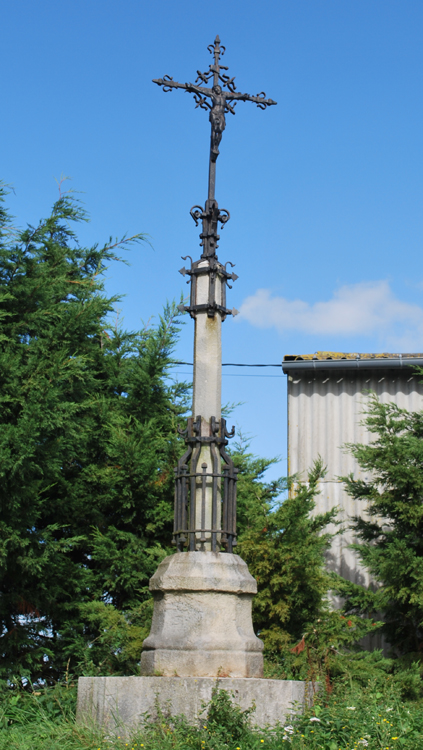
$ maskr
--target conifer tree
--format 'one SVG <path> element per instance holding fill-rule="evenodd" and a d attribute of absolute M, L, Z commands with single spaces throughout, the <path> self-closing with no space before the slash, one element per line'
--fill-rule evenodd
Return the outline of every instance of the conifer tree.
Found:
<path fill-rule="evenodd" d="M 143 240 L 142 235 L 90 248 L 80 248 L 72 226 L 86 216 L 71 194 L 60 197 L 48 218 L 20 232 L 14 231 L 3 203 L 0 214 L 0 399 L 0 615 L 2 664 L 0 677 L 24 676 L 51 681 L 60 678 L 67 665 L 75 672 L 88 646 L 98 637 L 99 623 L 117 616 L 125 623 L 125 612 L 147 599 L 148 581 L 161 557 L 166 554 L 171 536 L 173 467 L 179 453 L 176 425 L 184 408 L 185 385 L 172 385 L 166 376 L 177 331 L 173 311 L 169 306 L 157 327 L 132 334 L 110 326 L 110 317 L 117 299 L 106 296 L 102 276 L 107 264 L 116 258 L 117 248 Z"/>
<path fill-rule="evenodd" d="M 264 642 L 265 666 L 267 675 L 281 679 L 325 680 L 328 686 L 335 675 L 345 672 L 345 662 L 351 665 L 350 658 L 344 656 L 357 650 L 357 642 L 380 624 L 352 613 L 346 617 L 343 611 L 333 609 L 329 593 L 337 584 L 341 577 L 327 571 L 326 556 L 339 523 L 336 508 L 322 514 L 316 514 L 316 497 L 319 493 L 319 482 L 326 472 L 320 459 L 311 467 L 306 482 L 300 481 L 295 476 L 270 482 L 265 481 L 264 472 L 273 461 L 255 457 L 248 453 L 248 446 L 240 442 L 233 453 L 234 461 L 240 470 L 238 484 L 239 545 L 236 550 L 248 563 L 249 569 L 257 581 L 258 592 L 253 601 L 253 622 L 256 631 Z M 360 664 L 355 672 L 365 674 Z"/>
<path fill-rule="evenodd" d="M 247 562 L 251 573 L 257 580 L 258 592 L 253 602 L 253 619 L 255 628 L 265 642 L 267 654 L 277 654 L 295 644 L 309 627 L 327 610 L 326 601 L 330 580 L 325 569 L 325 552 L 329 547 L 332 536 L 325 527 L 336 519 L 336 509 L 323 514 L 313 515 L 319 479 L 324 475 L 324 468 L 321 461 L 317 461 L 310 471 L 307 484 L 282 478 L 270 483 L 264 481 L 263 473 L 271 461 L 252 457 L 242 447 L 233 457 L 240 470 L 238 485 L 240 526 L 239 544 L 237 551 Z"/>
<path fill-rule="evenodd" d="M 423 412 L 408 412 L 391 403 L 382 404 L 375 397 L 371 400 L 365 422 L 373 438 L 369 445 L 358 444 L 349 446 L 359 465 L 370 478 L 366 480 L 350 476 L 345 478 L 346 488 L 352 497 L 363 502 L 364 513 L 354 519 L 353 525 L 359 540 L 354 547 L 375 582 L 367 589 L 345 581 L 337 587 L 346 599 L 347 611 L 358 613 L 382 612 L 385 622 L 383 630 L 395 656 L 421 659 L 423 650 Z"/>

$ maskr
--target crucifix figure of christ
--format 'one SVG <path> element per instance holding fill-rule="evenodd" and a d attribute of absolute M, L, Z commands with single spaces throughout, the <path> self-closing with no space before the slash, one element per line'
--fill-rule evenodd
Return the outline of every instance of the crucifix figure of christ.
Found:
<path fill-rule="evenodd" d="M 214 56 L 214 62 L 205 73 L 197 71 L 197 78 L 195 84 L 189 83 L 177 83 L 168 75 L 161 79 L 153 79 L 154 83 L 163 86 L 163 90 L 167 92 L 178 88 L 194 95 L 196 106 L 210 111 L 209 118 L 211 125 L 210 164 L 209 165 L 209 200 L 213 200 L 215 196 L 215 166 L 219 151 L 219 147 L 226 124 L 225 113 L 235 114 L 235 106 L 238 101 L 250 101 L 256 103 L 259 108 L 264 109 L 277 103 L 271 99 L 266 99 L 265 93 L 261 92 L 256 95 L 244 94 L 236 91 L 234 77 L 230 78 L 224 71 L 228 70 L 227 66 L 220 65 L 220 59 L 225 51 L 225 47 L 220 45 L 220 37 L 216 36 L 214 43 L 208 47 L 209 52 Z M 214 81 L 212 87 L 199 84 L 207 84 L 210 80 Z"/>

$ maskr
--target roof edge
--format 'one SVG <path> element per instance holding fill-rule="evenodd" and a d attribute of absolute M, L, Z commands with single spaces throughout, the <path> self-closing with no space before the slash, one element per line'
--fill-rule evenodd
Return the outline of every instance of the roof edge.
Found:
<path fill-rule="evenodd" d="M 282 368 L 284 373 L 301 370 L 330 370 L 334 369 L 339 370 L 362 369 L 399 369 L 407 367 L 423 367 L 423 357 L 415 358 L 394 358 L 390 359 L 386 358 L 374 359 L 361 359 L 349 360 L 345 359 L 333 360 L 299 360 L 286 362 L 282 361 Z"/>

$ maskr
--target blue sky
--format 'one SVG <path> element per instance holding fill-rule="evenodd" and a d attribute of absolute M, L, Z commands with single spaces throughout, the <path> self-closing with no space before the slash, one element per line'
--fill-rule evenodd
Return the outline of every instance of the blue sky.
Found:
<path fill-rule="evenodd" d="M 242 311 L 236 320 L 228 319 L 223 326 L 224 362 L 280 362 L 285 354 L 320 351 L 423 351 L 423 289 L 422 248 L 423 148 L 422 45 L 423 4 L 416 0 L 253 0 L 200 3 L 191 0 L 148 3 L 141 0 L 74 0 L 70 3 L 18 0 L 2 3 L 0 54 L 2 59 L 1 178 L 15 187 L 9 205 L 20 226 L 46 216 L 58 193 L 54 178 L 67 174 L 85 202 L 92 221 L 79 232 L 82 243 L 100 242 L 125 233 L 148 232 L 154 249 L 146 245 L 130 253 L 131 266 L 111 265 L 108 274 L 108 291 L 125 295 L 120 307 L 125 326 L 132 329 L 159 312 L 164 302 L 188 290 L 178 272 L 181 255 L 199 256 L 198 232 L 188 213 L 191 206 L 206 200 L 209 119 L 183 91 L 165 94 L 150 81 L 167 73 L 182 82 L 194 80 L 197 69 L 206 70 L 211 60 L 206 48 L 218 33 L 227 49 L 224 61 L 240 90 L 255 94 L 264 89 L 279 105 L 263 112 L 247 102 L 238 104 L 236 118 L 229 115 L 217 167 L 217 199 L 232 215 L 221 236 L 219 260 L 235 262 L 239 277 L 227 301 Z M 242 431 L 253 436 L 252 449 L 262 455 L 286 455 L 286 381 L 280 372 L 224 369 L 223 400 L 246 402 L 232 415 Z M 192 323 L 187 317 L 177 354 L 181 360 L 192 361 Z M 189 368 L 179 366 L 177 373 L 189 373 Z"/>

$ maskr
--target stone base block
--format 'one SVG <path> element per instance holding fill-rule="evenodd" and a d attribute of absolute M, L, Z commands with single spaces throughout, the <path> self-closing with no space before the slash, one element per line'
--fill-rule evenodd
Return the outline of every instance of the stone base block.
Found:
<path fill-rule="evenodd" d="M 246 564 L 238 555 L 223 553 L 201 552 L 185 552 L 172 555 L 163 560 L 150 582 L 150 589 L 154 598 L 154 610 L 150 634 L 144 642 L 141 658 L 141 675 L 152 676 L 259 678 L 263 676 L 263 644 L 256 636 L 253 629 L 251 609 L 253 596 L 257 589 L 255 580 L 250 574 Z"/>
<path fill-rule="evenodd" d="M 235 703 L 245 710 L 255 704 L 255 710 L 251 717 L 251 723 L 260 727 L 271 726 L 287 722 L 292 714 L 302 710 L 311 698 L 312 688 L 307 682 L 244 678 L 224 678 L 217 680 L 211 678 L 145 677 L 130 676 L 132 677 L 79 677 L 78 688 L 77 721 L 83 723 L 92 721 L 108 730 L 128 734 L 142 724 L 147 713 L 153 720 L 156 716 L 158 704 L 166 716 L 184 715 L 192 725 L 204 721 L 203 704 L 210 702 L 213 688 L 217 686 L 230 692 Z"/>
<path fill-rule="evenodd" d="M 210 675 L 223 678 L 241 675 L 248 678 L 254 678 L 261 677 L 263 673 L 263 657 L 261 652 L 252 652 L 236 650 L 230 651 L 226 650 L 177 650 L 160 648 L 155 650 L 143 652 L 141 662 L 141 670 L 144 675 L 150 675 L 163 676 Z"/>

